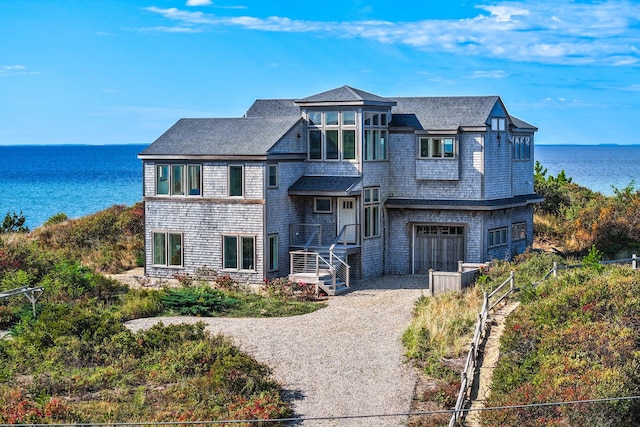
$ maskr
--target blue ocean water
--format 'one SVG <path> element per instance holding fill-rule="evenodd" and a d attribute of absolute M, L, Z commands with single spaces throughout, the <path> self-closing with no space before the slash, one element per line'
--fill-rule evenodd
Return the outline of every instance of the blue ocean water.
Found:
<path fill-rule="evenodd" d="M 55 146 L 0 146 L 0 222 L 7 212 L 23 212 L 30 228 L 38 227 L 54 214 L 62 211 L 71 218 L 87 215 L 116 204 L 132 205 L 142 199 L 142 165 L 137 156 L 147 145 L 59 145 Z M 548 174 L 556 175 L 563 169 L 576 183 L 608 195 L 613 194 L 612 187 L 625 188 L 632 180 L 636 180 L 636 187 L 640 189 L 640 145 L 628 146 L 536 145 L 535 158 L 548 170 Z"/>
<path fill-rule="evenodd" d="M 99 211 L 115 204 L 131 205 L 142 200 L 142 163 L 137 157 L 138 153 L 144 149 L 146 145 L 67 145 L 43 146 L 0 146 L 0 222 L 7 212 L 22 212 L 26 219 L 27 225 L 32 228 L 42 225 L 48 218 L 57 213 L 64 212 L 69 218 L 75 218 Z"/>
<path fill-rule="evenodd" d="M 547 175 L 557 175 L 560 171 L 564 170 L 567 176 L 572 178 L 575 183 L 607 195 L 613 195 L 612 186 L 622 189 L 628 186 L 631 182 L 635 180 L 634 189 L 640 189 L 640 145 L 535 145 L 535 160 L 539 161 L 548 170 Z"/>

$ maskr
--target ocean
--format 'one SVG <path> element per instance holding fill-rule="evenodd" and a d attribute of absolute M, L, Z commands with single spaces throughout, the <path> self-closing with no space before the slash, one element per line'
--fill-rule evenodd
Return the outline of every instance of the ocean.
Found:
<path fill-rule="evenodd" d="M 22 212 L 29 228 L 38 227 L 54 214 L 63 212 L 70 218 L 75 218 L 99 211 L 115 204 L 131 205 L 142 200 L 142 162 L 136 157 L 147 145 L 56 145 L 52 146 L 40 145 L 34 146 L 0 146 L 0 222 L 8 212 Z"/>
<path fill-rule="evenodd" d="M 115 204 L 131 205 L 142 200 L 142 165 L 137 156 L 147 145 L 65 145 L 43 146 L 0 146 L 0 222 L 7 212 L 23 213 L 30 228 L 38 227 L 54 214 L 63 212 L 71 219 L 99 211 Z M 640 146 L 536 145 L 535 157 L 548 171 L 548 175 L 556 175 L 562 170 L 577 183 L 608 195 L 613 194 L 612 185 L 622 190 L 634 180 L 640 189 Z"/>

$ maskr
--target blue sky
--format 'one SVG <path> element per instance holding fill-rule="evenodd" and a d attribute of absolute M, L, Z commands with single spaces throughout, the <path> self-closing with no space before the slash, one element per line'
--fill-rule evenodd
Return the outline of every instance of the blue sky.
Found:
<path fill-rule="evenodd" d="M 247 0 L 16 0 L 0 2 L 0 144 L 99 144 L 150 143 L 181 117 L 240 117 L 256 98 L 300 98 L 347 84 L 383 96 L 501 95 L 511 114 L 539 127 L 537 144 L 640 144 L 636 126 L 640 118 L 640 2 L 632 1 L 404 1 L 325 0 L 316 2 Z"/>

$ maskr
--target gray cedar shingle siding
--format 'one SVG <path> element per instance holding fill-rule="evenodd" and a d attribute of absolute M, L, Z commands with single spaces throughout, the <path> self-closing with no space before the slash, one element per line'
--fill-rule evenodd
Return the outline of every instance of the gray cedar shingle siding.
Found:
<path fill-rule="evenodd" d="M 220 270 L 222 263 L 221 242 L 223 233 L 246 233 L 256 237 L 256 272 L 233 272 L 234 278 L 258 283 L 263 277 L 282 276 L 288 274 L 289 224 L 306 223 L 323 223 L 323 239 L 330 243 L 335 236 L 337 220 L 336 197 L 358 197 L 358 222 L 363 223 L 364 210 L 362 188 L 380 187 L 381 205 L 381 236 L 362 240 L 361 253 L 350 258 L 364 279 L 382 274 L 407 274 L 412 272 L 414 229 L 416 224 L 465 226 L 464 254 L 466 262 L 483 261 L 493 257 L 508 258 L 523 250 L 532 240 L 533 204 L 542 200 L 533 191 L 533 136 L 538 128 L 509 114 L 499 96 L 415 97 L 383 97 L 348 86 L 344 86 L 300 99 L 259 99 L 252 104 L 242 118 L 181 119 L 141 153 L 145 174 L 147 275 L 169 278 L 177 269 L 150 266 L 153 230 L 184 232 L 184 273 L 206 264 Z M 344 108 L 391 112 L 388 139 L 388 161 L 307 161 L 307 126 L 302 113 L 313 109 L 337 111 Z M 198 197 L 155 197 L 155 163 L 202 163 L 202 195 Z M 457 143 L 456 159 L 417 159 L 419 136 L 455 135 Z M 244 165 L 245 191 L 243 198 L 227 198 L 228 167 L 231 163 Z M 279 270 L 272 273 L 266 272 L 264 252 L 269 234 L 278 234 Z M 532 143 L 530 160 L 512 160 L 513 145 L 508 136 L 530 136 Z M 506 226 L 509 231 L 509 244 L 488 249 L 488 230 Z M 333 214 L 319 214 L 313 211 L 313 196 L 332 195 Z M 527 222 L 527 239 L 512 242 L 510 225 L 515 222 Z M 506 118 L 509 126 L 499 139 L 489 126 L 493 115 Z M 278 161 L 278 188 L 266 188 L 267 165 Z M 357 140 L 362 145 L 363 134 Z"/>

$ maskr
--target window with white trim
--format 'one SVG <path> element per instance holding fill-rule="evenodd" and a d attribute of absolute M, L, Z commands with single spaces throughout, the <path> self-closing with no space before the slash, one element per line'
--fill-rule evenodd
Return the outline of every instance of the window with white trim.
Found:
<path fill-rule="evenodd" d="M 268 165 L 268 188 L 277 188 L 278 186 L 278 164 L 272 164 Z"/>
<path fill-rule="evenodd" d="M 380 224 L 381 220 L 380 215 L 381 208 L 380 203 L 380 191 L 379 187 L 363 188 L 364 204 L 364 238 L 372 237 L 376 237 L 380 236 Z"/>
<path fill-rule="evenodd" d="M 451 137 L 424 137 L 419 139 L 420 146 L 419 147 L 419 158 L 455 158 L 455 139 Z"/>
<path fill-rule="evenodd" d="M 531 138 L 528 136 L 518 136 L 510 138 L 510 140 L 513 144 L 513 160 L 530 160 L 531 156 Z"/>
<path fill-rule="evenodd" d="M 312 160 L 347 161 L 356 160 L 357 155 L 356 134 L 356 111 L 328 111 L 324 112 L 314 111 L 307 114 L 309 129 L 308 133 L 309 137 L 308 158 Z"/>
<path fill-rule="evenodd" d="M 201 165 L 186 164 L 158 164 L 155 169 L 156 173 L 155 181 L 156 183 L 156 195 L 185 196 L 200 196 L 202 184 L 201 177 Z"/>
<path fill-rule="evenodd" d="M 491 248 L 507 244 L 507 227 L 502 227 L 500 228 L 492 229 L 488 231 L 488 247 Z"/>
<path fill-rule="evenodd" d="M 526 239 L 527 235 L 527 223 L 525 222 L 519 222 L 517 223 L 513 223 L 512 226 L 512 241 L 522 240 Z"/>
<path fill-rule="evenodd" d="M 244 194 L 244 167 L 241 165 L 229 165 L 228 170 L 228 195 L 231 197 L 242 197 Z"/>
<path fill-rule="evenodd" d="M 314 212 L 317 213 L 332 213 L 332 199 L 328 197 L 315 197 L 314 200 Z"/>
<path fill-rule="evenodd" d="M 181 267 L 183 264 L 183 255 L 182 234 L 180 233 L 168 232 L 153 232 L 153 266 Z"/>
<path fill-rule="evenodd" d="M 388 132 L 387 127 L 387 112 L 364 112 L 364 160 L 383 160 L 387 159 L 387 136 Z"/>
<path fill-rule="evenodd" d="M 243 235 L 223 235 L 223 269 L 230 270 L 255 270 L 255 236 Z"/>
<path fill-rule="evenodd" d="M 494 131 L 505 131 L 506 127 L 506 122 L 505 118 L 501 117 L 494 117 L 492 118 L 491 119 L 491 130 Z"/>
<path fill-rule="evenodd" d="M 272 234 L 268 236 L 268 258 L 267 262 L 268 267 L 268 271 L 272 272 L 278 270 L 278 234 Z"/>

